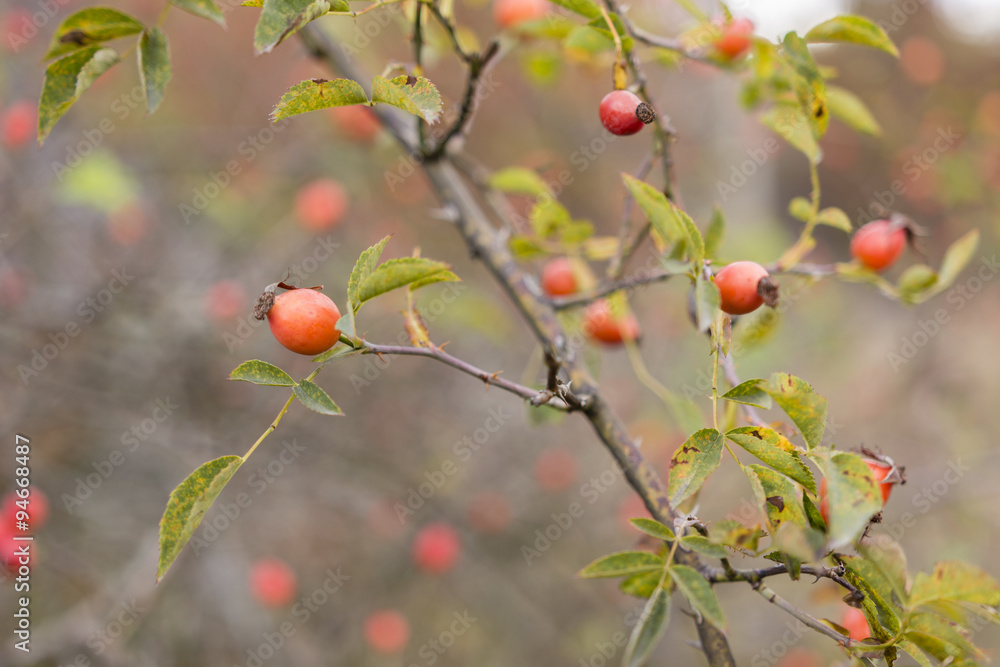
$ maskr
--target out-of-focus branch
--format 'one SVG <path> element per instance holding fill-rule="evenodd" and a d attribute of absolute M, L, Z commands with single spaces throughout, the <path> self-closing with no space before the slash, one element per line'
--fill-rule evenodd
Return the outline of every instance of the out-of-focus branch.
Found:
<path fill-rule="evenodd" d="M 565 297 L 551 299 L 554 308 L 560 310 L 583 306 L 615 292 L 632 289 L 641 286 L 664 281 L 676 275 L 665 271 L 657 271 L 642 275 L 638 275 L 600 285 L 594 289 L 586 292 Z"/>

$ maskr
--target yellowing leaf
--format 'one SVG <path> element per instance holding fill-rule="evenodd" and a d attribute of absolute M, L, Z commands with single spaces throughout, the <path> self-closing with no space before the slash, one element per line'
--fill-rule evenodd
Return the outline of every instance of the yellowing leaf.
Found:
<path fill-rule="evenodd" d="M 272 122 L 303 113 L 334 107 L 361 104 L 367 104 L 368 100 L 360 84 L 350 79 L 329 80 L 323 79 L 310 79 L 294 85 L 283 95 L 271 114 Z"/>
<path fill-rule="evenodd" d="M 244 461 L 240 456 L 225 456 L 218 459 L 205 463 L 188 476 L 171 494 L 165 511 L 160 523 L 159 556 L 157 581 L 161 580 L 201 522 L 205 514 L 219 494 Z"/>

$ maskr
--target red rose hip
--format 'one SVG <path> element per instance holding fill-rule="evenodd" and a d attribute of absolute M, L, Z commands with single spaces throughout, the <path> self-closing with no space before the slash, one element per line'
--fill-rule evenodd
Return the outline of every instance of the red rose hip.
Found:
<path fill-rule="evenodd" d="M 562 296 L 574 294 L 578 289 L 576 277 L 573 270 L 571 261 L 567 258 L 555 258 L 547 263 L 543 268 L 541 279 L 543 289 L 549 296 Z"/>
<path fill-rule="evenodd" d="M 584 312 L 583 329 L 586 334 L 595 341 L 610 345 L 620 344 L 625 340 L 637 340 L 641 334 L 639 324 L 633 313 L 629 313 L 620 320 L 616 320 L 606 299 L 591 303 Z"/>
<path fill-rule="evenodd" d="M 600 103 L 599 113 L 602 124 L 612 133 L 618 135 L 630 135 L 638 132 L 655 118 L 655 113 L 652 108 L 633 93 L 625 90 L 616 90 L 607 94 Z"/>
<path fill-rule="evenodd" d="M 738 59 L 748 51 L 751 45 L 754 26 L 753 22 L 745 18 L 738 18 L 723 27 L 722 36 L 715 42 L 715 49 L 725 59 L 730 61 Z"/>
<path fill-rule="evenodd" d="M 327 296 L 313 289 L 295 289 L 277 295 L 267 317 L 272 334 L 281 345 L 294 352 L 305 355 L 316 355 L 332 347 L 339 341 L 340 331 L 335 328 L 341 314 L 335 303 Z"/>
<path fill-rule="evenodd" d="M 892 265 L 900 257 L 906 244 L 907 236 L 905 228 L 888 220 L 876 220 L 863 226 L 853 235 L 850 246 L 851 255 L 864 266 L 875 271 L 880 271 Z"/>
<path fill-rule="evenodd" d="M 715 283 L 719 290 L 721 298 L 721 310 L 732 315 L 740 315 L 752 312 L 765 303 L 773 307 L 777 302 L 777 287 L 770 278 L 766 269 L 757 263 L 749 261 L 737 261 L 722 268 L 715 276 Z"/>

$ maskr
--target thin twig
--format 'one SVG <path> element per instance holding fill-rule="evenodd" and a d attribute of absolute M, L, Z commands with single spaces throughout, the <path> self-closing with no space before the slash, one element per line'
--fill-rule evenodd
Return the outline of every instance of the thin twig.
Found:
<path fill-rule="evenodd" d="M 433 149 L 425 155 L 425 159 L 429 161 L 440 159 L 446 152 L 453 141 L 467 132 L 472 121 L 479 91 L 479 85 L 483 76 L 497 60 L 500 50 L 499 42 L 493 40 L 483 53 L 474 55 L 468 62 L 469 71 L 465 91 L 459 112 L 459 116 Z"/>
<path fill-rule="evenodd" d="M 757 569 L 707 568 L 704 573 L 707 579 L 712 583 L 742 582 L 755 583 L 765 578 L 788 573 L 788 567 L 782 564 Z M 828 578 L 844 588 L 856 602 L 860 602 L 865 596 L 859 589 L 844 578 L 845 570 L 843 566 L 832 567 L 803 565 L 800 569 L 800 573 L 818 578 Z"/>
<path fill-rule="evenodd" d="M 806 612 L 794 606 L 760 581 L 751 586 L 763 597 L 816 631 L 833 639 L 843 646 L 849 646 L 850 639 L 834 630 Z"/>
<path fill-rule="evenodd" d="M 592 290 L 571 296 L 551 299 L 554 309 L 561 310 L 584 306 L 594 301 L 619 291 L 633 289 L 637 287 L 667 280 L 676 274 L 664 271 L 657 271 L 642 275 L 637 275 L 624 279 L 600 285 Z"/>

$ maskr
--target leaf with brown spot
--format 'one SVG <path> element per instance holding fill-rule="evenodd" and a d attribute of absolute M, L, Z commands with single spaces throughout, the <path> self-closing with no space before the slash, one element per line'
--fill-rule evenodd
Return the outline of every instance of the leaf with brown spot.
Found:
<path fill-rule="evenodd" d="M 797 497 L 796 488 L 791 479 L 769 468 L 757 464 L 753 464 L 745 467 L 746 474 L 750 480 L 760 507 L 765 510 L 768 528 L 772 535 L 787 521 L 805 528 L 809 526 L 804 510 Z"/>
<path fill-rule="evenodd" d="M 797 377 L 784 373 L 774 373 L 768 382 L 760 385 L 761 389 L 768 393 L 788 416 L 800 431 L 809 449 L 820 445 L 825 431 L 828 405 L 826 399 L 815 393 L 811 385 Z"/>
<path fill-rule="evenodd" d="M 800 459 L 800 449 L 778 432 L 766 427 L 740 427 L 726 432 L 726 437 L 740 446 L 753 455 L 779 472 L 793 479 L 811 492 L 816 494 L 816 485 L 811 471 Z"/>
<path fill-rule="evenodd" d="M 699 490 L 710 475 L 720 465 L 724 440 L 723 435 L 717 430 L 710 428 L 700 430 L 691 435 L 688 439 L 675 453 L 671 461 L 668 482 L 668 493 L 671 504 L 675 507 Z"/>

